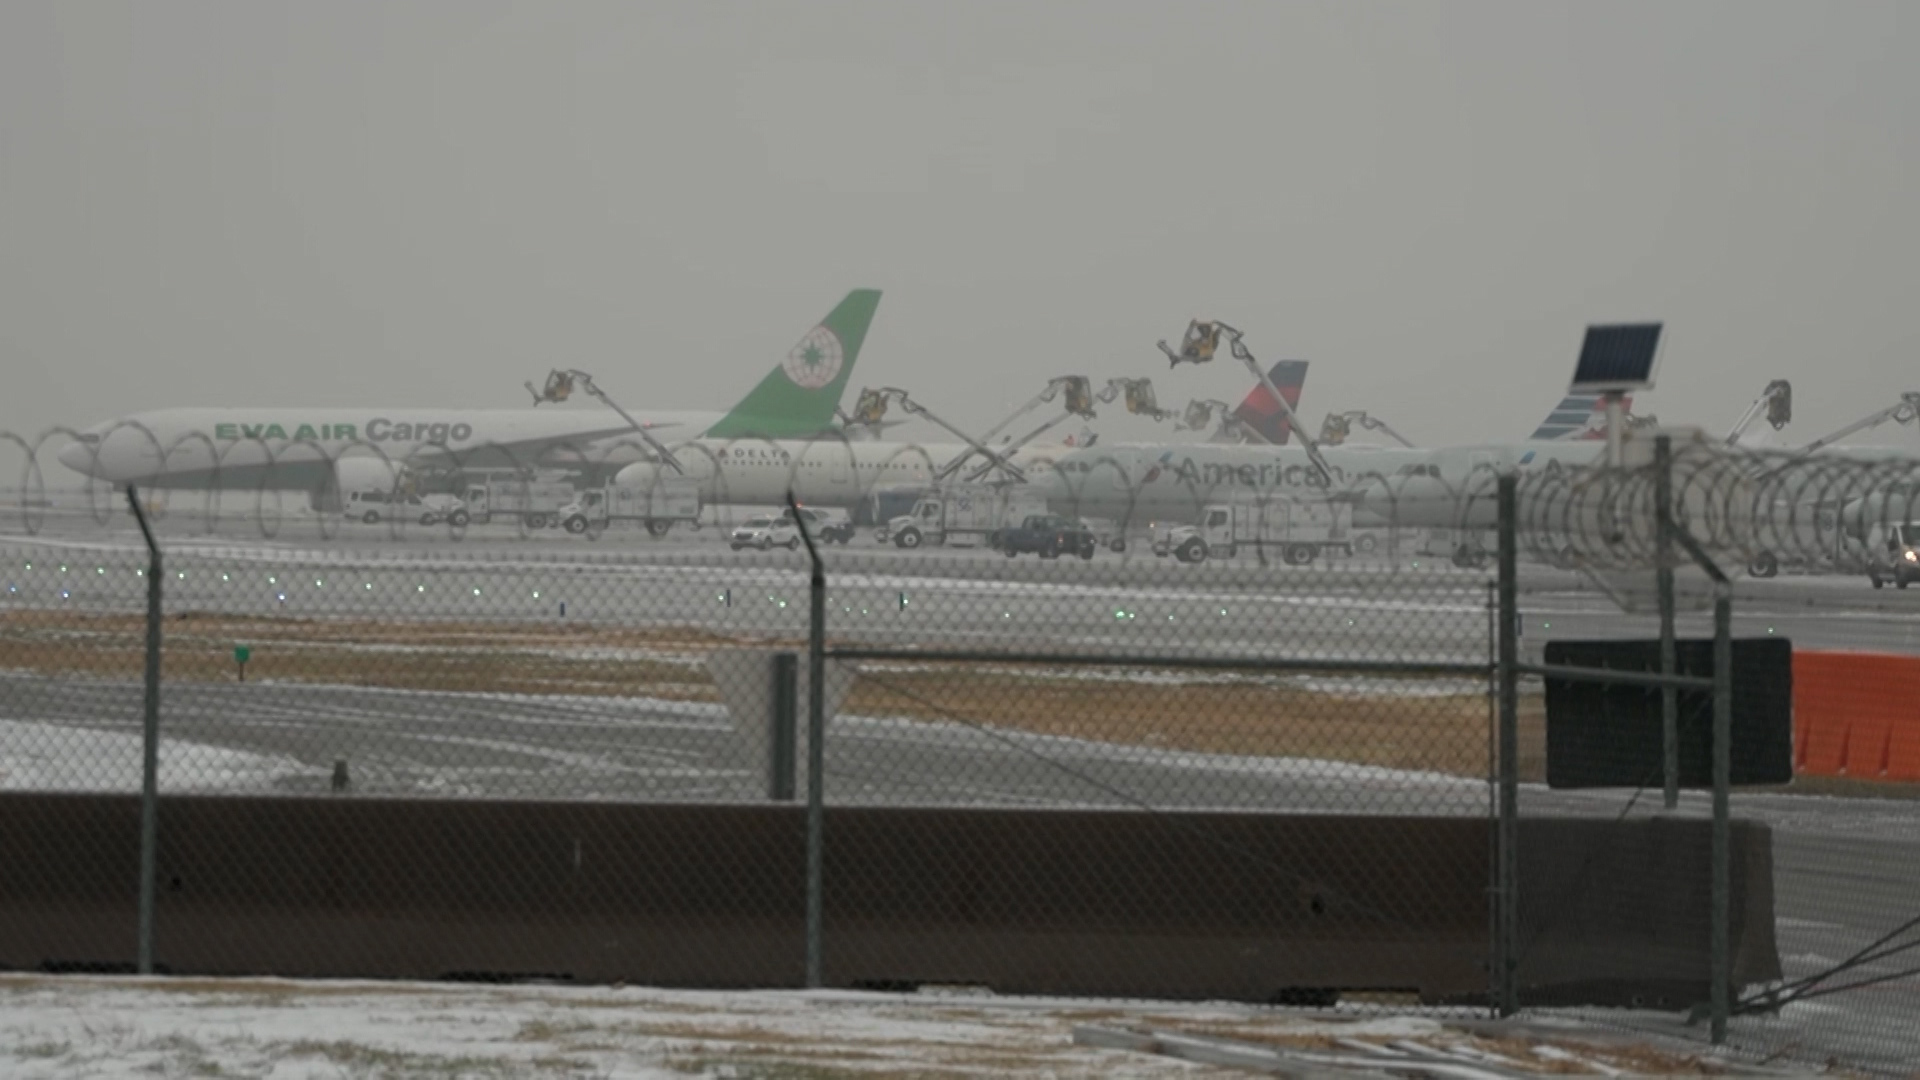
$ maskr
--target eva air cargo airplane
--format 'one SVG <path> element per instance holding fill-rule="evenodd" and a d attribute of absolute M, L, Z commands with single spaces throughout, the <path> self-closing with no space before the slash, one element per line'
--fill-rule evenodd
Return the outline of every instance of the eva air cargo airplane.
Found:
<path fill-rule="evenodd" d="M 58 455 L 63 464 L 94 479 L 162 488 L 321 491 L 390 484 L 393 463 L 429 468 L 614 467 L 648 457 L 644 439 L 612 409 L 417 409 L 376 406 L 367 408 L 173 408 L 138 413 L 94 425 Z M 719 439 L 805 438 L 834 428 L 837 408 L 882 295 L 878 290 L 855 290 L 804 336 L 743 400 L 727 413 L 629 409 L 635 419 L 660 441 L 676 442 L 702 436 Z"/>

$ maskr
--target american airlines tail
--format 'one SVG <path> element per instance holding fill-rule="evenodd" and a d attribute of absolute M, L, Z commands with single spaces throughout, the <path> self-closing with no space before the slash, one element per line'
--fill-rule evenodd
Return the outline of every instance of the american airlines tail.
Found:
<path fill-rule="evenodd" d="M 1570 394 L 1564 398 L 1529 437 L 1530 441 L 1563 441 L 1600 440 L 1606 438 L 1606 418 L 1604 398 L 1596 394 Z M 1632 397 L 1626 396 L 1623 403 L 1624 410 L 1630 414 Z"/>
<path fill-rule="evenodd" d="M 864 289 L 851 291 L 840 304 L 800 340 L 761 382 L 724 417 L 703 434 L 712 438 L 807 438 L 834 428 L 838 406 L 881 298 L 881 291 Z"/>
<path fill-rule="evenodd" d="M 1234 410 L 1235 419 L 1258 432 L 1272 445 L 1284 445 L 1290 440 L 1291 426 L 1287 414 L 1264 385 L 1257 385 Z M 1282 360 L 1274 364 L 1268 374 L 1269 379 L 1284 398 L 1289 410 L 1297 409 L 1309 362 L 1302 360 Z"/>

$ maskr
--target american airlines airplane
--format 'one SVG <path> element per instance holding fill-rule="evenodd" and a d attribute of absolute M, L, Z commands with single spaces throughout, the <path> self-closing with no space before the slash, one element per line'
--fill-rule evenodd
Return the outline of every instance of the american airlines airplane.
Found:
<path fill-rule="evenodd" d="M 391 486 L 396 465 L 464 468 L 611 465 L 646 457 L 643 438 L 615 413 L 605 409 L 412 409 L 377 406 L 362 408 L 171 408 L 138 413 L 94 425 L 58 454 L 61 463 L 94 479 L 161 488 L 319 490 Z M 879 290 L 853 290 L 728 413 L 636 409 L 635 418 L 658 438 L 680 432 L 719 439 L 790 438 L 828 432 L 881 297 Z"/>
<path fill-rule="evenodd" d="M 884 441 L 727 439 L 710 436 L 669 445 L 686 477 L 700 482 L 702 503 L 770 505 L 784 501 L 789 491 L 805 505 L 854 509 L 856 520 L 864 522 L 863 505 L 873 493 L 891 490 L 913 493 L 931 486 L 943 466 L 971 450 L 963 443 L 920 444 Z M 1289 423 L 1265 386 L 1256 386 L 1236 409 L 1233 416 L 1276 445 L 1287 443 L 1290 433 Z M 1056 459 L 1084 444 L 1077 440 L 1024 446 L 1005 456 L 1032 483 L 1047 483 Z M 671 466 L 650 461 L 628 465 L 616 475 L 618 484 L 651 486 L 678 477 Z M 1274 365 L 1270 378 L 1289 403 L 1297 402 L 1307 368 L 1305 361 L 1283 361 Z M 989 463 L 976 451 L 956 475 L 964 476 Z"/>

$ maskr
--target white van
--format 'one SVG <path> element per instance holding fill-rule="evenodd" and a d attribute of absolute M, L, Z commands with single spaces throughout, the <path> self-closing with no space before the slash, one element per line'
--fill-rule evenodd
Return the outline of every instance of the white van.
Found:
<path fill-rule="evenodd" d="M 438 494 L 425 496 L 370 490 L 347 492 L 343 510 L 348 519 L 373 524 L 390 519 L 409 518 L 424 526 L 446 522 L 456 527 L 465 527 L 469 517 L 464 502 L 455 496 Z"/>

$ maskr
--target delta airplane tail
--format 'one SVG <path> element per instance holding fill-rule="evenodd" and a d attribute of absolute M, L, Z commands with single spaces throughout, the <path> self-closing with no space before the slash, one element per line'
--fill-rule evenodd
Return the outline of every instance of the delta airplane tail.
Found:
<path fill-rule="evenodd" d="M 1596 394 L 1570 394 L 1556 407 L 1529 437 L 1530 441 L 1566 441 L 1601 440 L 1606 438 L 1606 415 L 1604 397 Z M 1630 415 L 1632 399 L 1629 395 L 1623 399 L 1623 410 Z"/>
<path fill-rule="evenodd" d="M 1290 439 L 1291 427 L 1287 414 L 1264 385 L 1256 385 L 1233 412 L 1235 419 L 1257 431 L 1272 445 L 1286 445 Z M 1296 412 L 1309 362 L 1302 360 L 1282 360 L 1274 364 L 1269 372 L 1269 379 L 1284 398 L 1289 409 Z"/>
<path fill-rule="evenodd" d="M 818 435 L 834 427 L 840 401 L 881 298 L 880 290 L 861 289 L 850 292 L 836 308 L 802 338 L 774 369 L 721 420 L 703 433 L 709 438 L 803 438 Z"/>

